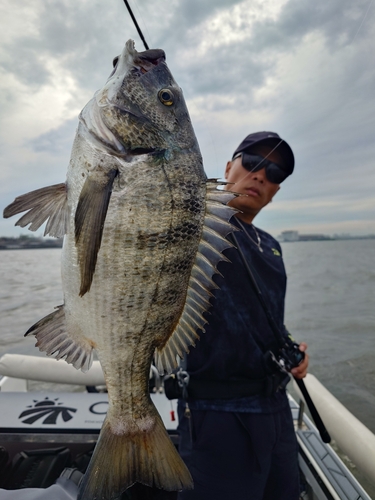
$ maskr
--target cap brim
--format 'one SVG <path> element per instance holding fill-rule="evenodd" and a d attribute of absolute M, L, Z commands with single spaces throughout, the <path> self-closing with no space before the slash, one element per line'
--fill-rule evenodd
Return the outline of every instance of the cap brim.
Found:
<path fill-rule="evenodd" d="M 293 152 L 289 145 L 283 140 L 276 138 L 266 138 L 256 143 L 258 144 L 263 144 L 268 145 L 272 148 L 275 148 L 284 160 L 284 164 L 280 165 L 282 169 L 288 173 L 289 175 L 293 173 L 295 161 Z"/>

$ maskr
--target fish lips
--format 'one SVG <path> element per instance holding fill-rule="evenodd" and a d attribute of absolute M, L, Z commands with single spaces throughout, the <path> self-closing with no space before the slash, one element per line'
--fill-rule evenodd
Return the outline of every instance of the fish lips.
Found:
<path fill-rule="evenodd" d="M 108 91 L 108 97 L 111 102 L 113 96 L 115 96 L 119 89 L 128 72 L 135 69 L 139 71 L 143 74 L 147 73 L 152 70 L 161 63 L 164 63 L 166 58 L 165 53 L 162 49 L 152 49 L 141 52 L 137 51 L 133 40 L 128 40 L 120 56 L 115 57 L 113 62 L 114 68 L 106 84 Z M 169 74 L 169 71 L 166 65 L 164 65 L 168 72 Z"/>
<path fill-rule="evenodd" d="M 164 50 L 158 49 L 150 49 L 142 52 L 138 52 L 133 48 L 133 65 L 138 66 L 142 73 L 146 73 L 162 62 L 164 62 L 166 58 Z M 116 56 L 113 61 L 113 66 L 114 68 L 109 78 L 110 78 L 114 75 L 118 68 L 118 66 L 121 66 L 121 61 L 129 55 L 129 49 L 126 45 L 127 55 L 121 54 L 120 56 Z"/>

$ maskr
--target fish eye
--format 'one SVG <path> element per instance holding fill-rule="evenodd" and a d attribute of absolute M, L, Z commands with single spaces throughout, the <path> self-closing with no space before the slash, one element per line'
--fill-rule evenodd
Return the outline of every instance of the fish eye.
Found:
<path fill-rule="evenodd" d="M 159 99 L 164 105 L 169 106 L 173 105 L 174 101 L 174 96 L 171 90 L 167 89 L 163 89 L 159 91 L 158 95 Z"/>

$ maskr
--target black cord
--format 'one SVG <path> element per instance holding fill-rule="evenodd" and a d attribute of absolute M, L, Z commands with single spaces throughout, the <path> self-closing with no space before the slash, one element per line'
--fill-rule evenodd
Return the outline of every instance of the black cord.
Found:
<path fill-rule="evenodd" d="M 144 45 L 146 50 L 149 50 L 149 48 L 142 33 L 140 28 L 134 15 L 127 0 L 124 0 L 124 2 L 134 23 L 140 37 Z"/>

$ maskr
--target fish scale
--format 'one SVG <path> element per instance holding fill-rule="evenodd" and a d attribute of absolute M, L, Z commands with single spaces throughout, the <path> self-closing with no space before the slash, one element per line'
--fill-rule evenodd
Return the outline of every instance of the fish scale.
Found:
<path fill-rule="evenodd" d="M 124 231 L 117 232 L 110 230 L 104 232 L 92 286 L 88 295 L 79 304 L 74 300 L 64 305 L 66 310 L 79 307 L 84 311 L 89 310 L 91 319 L 90 336 L 98 347 L 103 340 L 103 330 L 108 332 L 105 349 L 98 349 L 99 359 L 105 372 L 110 404 L 109 416 L 116 422 L 113 426 L 126 426 L 126 417 L 130 415 L 132 422 L 151 412 L 152 402 L 143 398 L 148 382 L 150 361 L 155 347 L 148 338 L 156 342 L 155 329 L 159 328 L 162 342 L 165 335 L 169 336 L 168 329 L 163 333 L 163 325 L 171 323 L 171 304 L 164 301 L 165 289 L 170 295 L 173 284 L 171 277 L 180 268 L 179 264 L 186 250 L 186 233 L 191 232 L 190 239 L 194 234 L 194 225 L 189 217 L 187 221 L 188 226 L 183 230 L 183 216 L 189 209 L 202 217 L 202 211 L 197 210 L 196 204 L 186 203 L 186 199 L 190 200 L 192 188 L 190 185 L 188 196 L 184 196 L 184 190 L 181 186 L 184 176 L 172 169 L 178 189 L 181 201 L 174 200 L 174 212 L 167 211 L 170 204 L 171 190 L 166 188 L 166 183 L 154 178 L 150 184 L 150 173 L 146 165 L 144 175 L 138 161 L 133 167 L 128 166 L 123 183 L 132 187 L 132 182 L 127 182 L 127 177 L 135 179 L 142 189 L 135 192 L 133 189 L 125 193 L 114 189 L 107 215 L 108 228 L 126 226 L 126 238 L 132 245 L 126 249 L 123 242 Z M 103 287 L 106 291 L 106 298 L 117 313 L 114 317 L 120 320 L 105 325 L 96 319 L 102 315 L 98 297 L 103 294 Z M 158 234 L 162 235 L 164 254 L 153 245 L 144 244 L 149 233 L 158 240 Z M 142 290 L 142 301 L 133 300 L 127 290 L 132 290 L 133 295 Z M 131 305 L 131 311 L 123 314 L 119 305 L 125 296 L 125 308 Z M 128 225 L 130 208 L 135 206 L 137 201 L 137 214 L 132 214 L 132 224 Z M 123 354 L 123 344 L 133 353 L 128 360 Z M 183 302 L 176 308 L 174 324 L 181 313 Z M 77 295 L 79 283 L 76 281 L 75 288 L 68 295 L 73 298 Z M 183 281 L 179 272 L 175 285 L 180 289 Z M 191 263 L 186 265 L 185 273 L 189 278 Z M 194 261 L 196 250 L 194 246 L 189 260 Z M 155 219 L 155 211 L 167 215 Z M 173 293 L 173 298 L 181 296 L 181 291 L 177 290 Z M 151 326 L 147 329 L 139 324 L 151 322 Z M 131 256 L 131 262 L 124 261 L 123 255 Z M 68 245 L 64 249 L 64 254 L 74 247 Z M 114 405 L 113 401 L 122 401 L 122 405 Z M 75 325 L 68 325 L 68 329 L 75 330 Z M 139 277 L 139 266 L 144 275 Z M 128 269 L 124 282 L 123 272 Z M 132 173 L 133 169 L 137 169 L 137 176 Z M 124 394 L 131 394 L 129 398 L 124 398 Z M 170 268 L 170 273 L 165 272 L 166 267 Z M 154 202 L 150 201 L 150 191 Z M 168 249 L 168 239 L 172 248 Z M 167 186 L 172 184 L 170 177 Z M 168 206 L 160 208 L 159 204 Z M 195 246 L 198 240 L 195 235 Z M 90 299 L 94 305 L 90 307 Z M 184 286 L 186 295 L 187 284 Z M 157 303 L 156 309 L 152 304 Z M 68 254 L 67 261 L 71 261 Z M 158 275 L 162 277 L 162 284 Z"/>
<path fill-rule="evenodd" d="M 133 41 L 128 41 L 112 74 L 104 86 L 82 110 L 65 183 L 40 189 L 19 197 L 3 211 L 5 218 L 26 211 L 17 224 L 36 230 L 47 220 L 46 231 L 52 236 L 63 237 L 62 266 L 64 304 L 31 327 L 26 334 L 35 334 L 39 349 L 84 371 L 90 368 L 95 349 L 103 370 L 108 392 L 109 407 L 95 450 L 79 490 L 78 500 L 114 499 L 135 482 L 172 491 L 193 487 L 191 475 L 175 449 L 151 400 L 148 388 L 150 367 L 153 357 L 160 373 L 170 373 L 199 338 L 196 330 L 203 330 L 213 289 L 217 287 L 212 279 L 219 261 L 226 259 L 222 252 L 233 245 L 224 238 L 233 228 L 229 221 L 235 210 L 225 205 L 235 196 L 220 188 L 222 184 L 206 178 L 200 153 L 182 93 L 166 65 L 164 51 L 158 50 L 137 53 Z"/>

